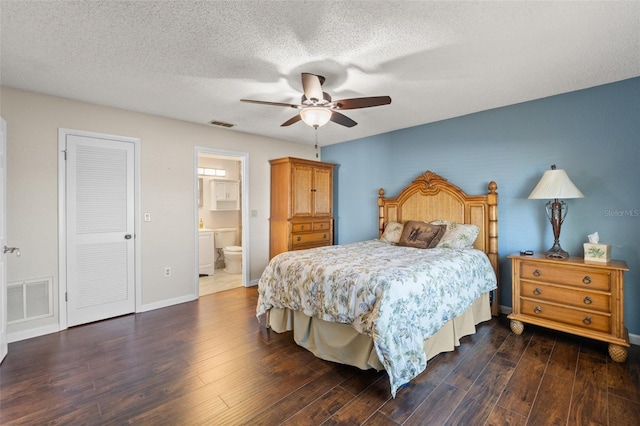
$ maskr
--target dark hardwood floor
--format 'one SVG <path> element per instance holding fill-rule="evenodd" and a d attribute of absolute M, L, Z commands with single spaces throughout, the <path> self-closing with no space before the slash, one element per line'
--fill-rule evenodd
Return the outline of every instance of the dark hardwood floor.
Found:
<path fill-rule="evenodd" d="M 9 344 L 9 354 L 0 367 L 0 424 L 49 424 L 252 425 L 301 424 L 431 425 L 450 424 L 479 425 L 520 425 L 577 424 L 640 425 L 640 347 L 632 347 L 627 361 L 619 365 L 608 358 L 605 344 L 528 326 L 520 337 L 510 333 L 505 316 L 480 324 L 477 334 L 464 338 L 461 346 L 454 352 L 439 355 L 430 361 L 426 371 L 391 398 L 385 372 L 365 371 L 320 360 L 293 343 L 291 333 L 277 334 L 260 327 L 255 317 L 256 288 L 240 288 L 201 297 L 199 301 L 81 326 L 58 333 Z"/>

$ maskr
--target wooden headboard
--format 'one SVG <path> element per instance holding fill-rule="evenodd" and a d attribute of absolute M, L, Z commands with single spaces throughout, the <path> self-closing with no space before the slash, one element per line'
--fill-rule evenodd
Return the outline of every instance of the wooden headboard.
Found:
<path fill-rule="evenodd" d="M 410 220 L 424 221 L 428 222 L 440 219 L 461 223 L 477 225 L 481 230 L 474 244 L 474 248 L 484 251 L 487 255 L 498 278 L 499 261 L 498 252 L 498 203 L 497 184 L 492 180 L 488 185 L 488 193 L 483 195 L 468 195 L 458 187 L 450 183 L 442 177 L 430 171 L 426 171 L 400 192 L 396 198 L 385 198 L 384 188 L 379 190 L 378 204 L 379 210 L 379 236 L 383 234 L 385 223 L 390 222 L 399 222 L 403 223 Z M 492 294 L 492 315 L 499 316 L 499 287 Z"/>

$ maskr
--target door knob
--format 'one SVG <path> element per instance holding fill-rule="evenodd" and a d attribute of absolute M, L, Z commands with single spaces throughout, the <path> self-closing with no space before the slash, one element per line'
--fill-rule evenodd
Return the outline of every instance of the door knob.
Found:
<path fill-rule="evenodd" d="M 131 234 L 127 234 L 123 237 L 126 239 L 127 239 L 127 240 L 132 238 Z"/>
<path fill-rule="evenodd" d="M 20 249 L 17 247 L 9 247 L 5 245 L 3 251 L 5 254 L 8 253 L 15 253 L 17 257 L 20 257 L 21 253 L 20 254 Z"/>

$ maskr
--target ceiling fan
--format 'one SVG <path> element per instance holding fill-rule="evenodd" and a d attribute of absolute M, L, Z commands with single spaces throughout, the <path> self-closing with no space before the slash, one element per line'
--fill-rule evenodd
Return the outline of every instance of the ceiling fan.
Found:
<path fill-rule="evenodd" d="M 298 114 L 285 122 L 280 126 L 289 126 L 301 120 L 312 127 L 317 128 L 326 124 L 330 121 L 348 127 L 352 127 L 358 124 L 355 121 L 337 111 L 344 110 L 364 108 L 386 105 L 391 103 L 391 98 L 387 96 L 366 97 L 345 99 L 333 101 L 330 95 L 321 89 L 326 77 L 309 73 L 301 73 L 303 92 L 300 105 L 285 103 L 240 99 L 244 102 L 266 105 L 289 107 L 300 110 Z"/>

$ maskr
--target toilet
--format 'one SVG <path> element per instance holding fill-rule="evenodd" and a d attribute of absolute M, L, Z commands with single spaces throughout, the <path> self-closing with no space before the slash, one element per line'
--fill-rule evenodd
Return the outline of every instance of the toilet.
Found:
<path fill-rule="evenodd" d="M 218 228 L 214 230 L 214 241 L 216 249 L 224 257 L 224 271 L 233 274 L 240 274 L 242 271 L 242 247 L 236 245 L 237 239 L 237 228 Z"/>
<path fill-rule="evenodd" d="M 232 274 L 238 274 L 242 273 L 242 246 L 228 246 L 223 249 L 225 262 L 225 271 Z"/>

